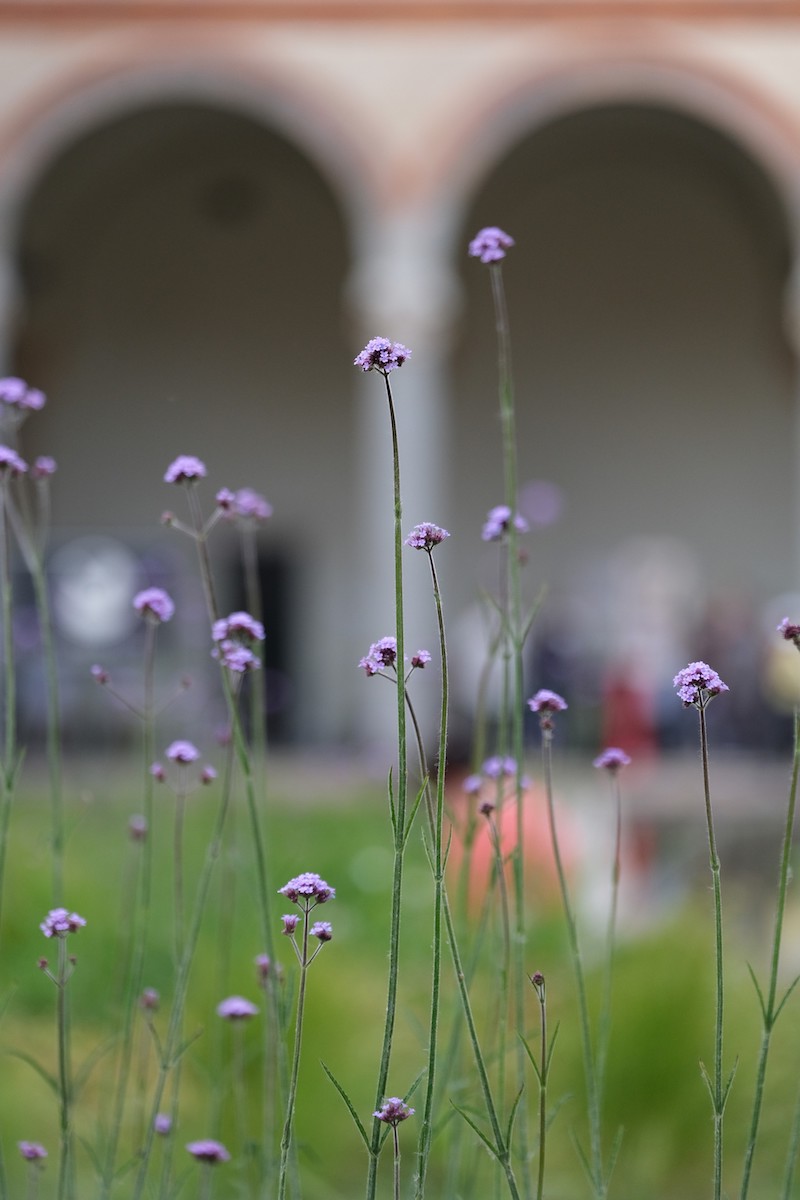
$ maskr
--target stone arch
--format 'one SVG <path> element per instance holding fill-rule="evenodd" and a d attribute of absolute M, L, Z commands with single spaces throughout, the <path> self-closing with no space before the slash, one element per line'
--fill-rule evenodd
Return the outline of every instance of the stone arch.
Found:
<path fill-rule="evenodd" d="M 750 614 L 793 583 L 797 488 L 795 364 L 784 321 L 785 291 L 792 265 L 793 223 L 786 190 L 728 133 L 676 105 L 624 96 L 561 112 L 517 140 L 478 186 L 459 231 L 460 244 L 482 224 L 501 224 L 518 238 L 505 270 L 515 335 L 521 481 L 551 480 L 566 499 L 560 524 L 534 535 L 533 558 L 539 580 L 548 579 L 565 618 L 581 605 L 597 636 L 587 654 L 633 653 L 636 593 L 621 575 L 637 545 L 644 561 L 673 552 L 687 576 L 670 613 L 673 626 L 649 655 L 667 679 L 675 656 L 698 657 L 697 637 L 725 638 L 703 610 L 705 601 L 734 596 Z M 493 352 L 487 281 L 474 264 L 463 265 L 467 312 L 455 354 L 458 411 L 453 413 L 456 456 L 463 481 L 454 505 L 475 526 L 500 493 L 499 462 L 485 459 L 495 420 L 492 401 Z"/>
<path fill-rule="evenodd" d="M 325 632 L 342 600 L 342 569 L 336 534 L 352 520 L 350 490 L 341 484 L 352 472 L 351 356 L 341 298 L 349 259 L 349 235 L 344 208 L 313 161 L 289 136 L 250 113 L 179 88 L 141 104 L 94 112 L 94 121 L 43 163 L 16 216 L 14 245 L 22 302 L 9 359 L 13 370 L 39 382 L 51 399 L 43 414 L 26 429 L 26 452 L 51 452 L 62 462 L 55 515 L 62 533 L 97 527 L 123 534 L 137 547 L 164 541 L 156 526 L 162 509 L 182 501 L 161 482 L 165 466 L 177 453 L 197 453 L 210 467 L 205 506 L 212 506 L 216 488 L 250 485 L 267 494 L 277 510 L 263 543 L 264 556 L 279 570 L 284 596 L 279 658 L 296 691 L 282 732 L 312 738 L 338 737 L 337 713 L 314 699 L 319 694 Z M 231 586 L 220 602 L 233 606 L 242 600 Z"/>

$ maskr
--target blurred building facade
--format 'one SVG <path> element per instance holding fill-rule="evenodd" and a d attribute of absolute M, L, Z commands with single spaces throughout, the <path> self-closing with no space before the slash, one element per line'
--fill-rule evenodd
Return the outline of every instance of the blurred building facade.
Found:
<path fill-rule="evenodd" d="M 787 0 L 457 0 L 161 0 L 0 0 L 0 346 L 4 369 L 47 391 L 50 403 L 25 429 L 25 451 L 56 456 L 55 547 L 100 533 L 133 550 L 142 587 L 180 571 L 189 551 L 158 517 L 182 501 L 161 479 L 177 453 L 197 454 L 208 464 L 207 506 L 219 487 L 254 486 L 276 509 L 261 539 L 264 572 L 278 598 L 271 619 L 287 696 L 286 734 L 321 743 L 362 739 L 383 721 L 375 688 L 354 667 L 370 642 L 392 630 L 390 447 L 382 385 L 352 368 L 353 355 L 376 333 L 412 346 L 413 360 L 395 379 L 404 457 L 405 524 L 434 519 L 453 533 L 440 560 L 464 697 L 474 670 L 473 598 L 494 581 L 496 549 L 479 540 L 484 513 L 503 498 L 491 305 L 486 269 L 466 258 L 466 242 L 482 224 L 499 224 L 517 238 L 506 271 L 514 339 L 523 509 L 532 521 L 527 589 L 549 584 L 549 636 L 559 646 L 584 629 L 592 655 L 612 648 L 621 668 L 643 655 L 668 675 L 699 652 L 682 641 L 717 595 L 755 611 L 797 586 L 800 561 L 800 433 L 796 344 L 800 334 L 800 294 L 795 259 L 800 223 L 800 3 Z M 409 561 L 408 641 L 415 647 L 435 640 L 424 562 Z M 223 529 L 215 553 L 232 581 L 235 544 Z"/>

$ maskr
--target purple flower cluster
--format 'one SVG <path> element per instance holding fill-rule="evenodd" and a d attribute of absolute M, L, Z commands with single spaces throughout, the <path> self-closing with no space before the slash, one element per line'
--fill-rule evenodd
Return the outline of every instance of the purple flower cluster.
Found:
<path fill-rule="evenodd" d="M 777 632 L 780 633 L 785 640 L 790 641 L 800 650 L 800 624 L 790 622 L 788 617 L 785 617 L 777 627 Z"/>
<path fill-rule="evenodd" d="M 36 458 L 31 469 L 31 475 L 34 480 L 42 480 L 50 477 L 57 471 L 57 464 L 54 458 L 42 455 Z"/>
<path fill-rule="evenodd" d="M 230 669 L 238 673 L 258 669 L 261 665 L 261 660 L 252 652 L 251 645 L 252 641 L 263 641 L 265 636 L 263 624 L 246 612 L 238 611 L 216 621 L 212 627 L 212 640 L 217 644 L 211 653 Z"/>
<path fill-rule="evenodd" d="M 398 342 L 393 342 L 386 338 L 378 336 L 370 340 L 365 347 L 354 359 L 354 365 L 360 367 L 365 373 L 375 369 L 386 376 L 392 371 L 400 368 L 411 355 L 411 350 Z"/>
<path fill-rule="evenodd" d="M 69 933 L 77 932 L 78 929 L 86 925 L 86 920 L 77 914 L 61 907 L 50 911 L 40 925 L 42 931 L 47 938 L 66 936 Z"/>
<path fill-rule="evenodd" d="M 216 499 L 218 506 L 226 516 L 232 519 L 239 518 L 246 521 L 258 522 L 268 520 L 273 514 L 273 508 L 261 494 L 250 488 L 242 488 L 235 492 L 223 487 L 217 494 Z"/>
<path fill-rule="evenodd" d="M 728 686 L 722 681 L 716 671 L 703 661 L 697 661 L 689 664 L 674 677 L 673 684 L 677 690 L 678 697 L 686 707 L 694 706 L 700 709 L 704 708 L 712 697 L 729 690 Z"/>
<path fill-rule="evenodd" d="M 610 774 L 616 774 L 620 768 L 631 764 L 631 758 L 623 749 L 616 747 L 608 747 L 592 762 L 595 768 L 607 770 Z"/>
<path fill-rule="evenodd" d="M 4 445 L 0 445 L 0 477 L 8 476 L 11 478 L 16 478 L 28 471 L 28 464 L 18 455 L 16 451 L 9 447 Z"/>
<path fill-rule="evenodd" d="M 425 649 L 420 649 L 411 657 L 411 667 L 419 669 L 423 669 L 427 664 L 431 662 L 431 653 Z"/>
<path fill-rule="evenodd" d="M 21 412 L 28 411 L 39 411 L 44 407 L 46 400 L 45 396 L 40 390 L 32 388 L 22 379 L 15 377 L 0 378 L 0 404 Z"/>
<path fill-rule="evenodd" d="M 381 1108 L 372 1114 L 378 1120 L 396 1127 L 398 1123 L 407 1119 L 415 1113 L 415 1109 L 411 1108 L 399 1097 L 386 1098 Z"/>
<path fill-rule="evenodd" d="M 157 587 L 151 587 L 141 591 L 135 595 L 132 604 L 137 613 L 158 623 L 170 621 L 175 611 L 174 602 L 166 591 Z"/>
<path fill-rule="evenodd" d="M 305 872 L 290 880 L 282 888 L 278 889 L 279 894 L 283 895 L 293 903 L 296 903 L 307 910 L 315 904 L 323 903 L 335 897 L 335 889 L 329 886 L 317 873 Z"/>
<path fill-rule="evenodd" d="M 469 242 L 468 255 L 479 258 L 482 263 L 486 264 L 501 260 L 506 256 L 506 251 L 514 245 L 514 239 L 498 227 L 485 227 Z"/>
<path fill-rule="evenodd" d="M 161 1136 L 167 1136 L 171 1132 L 172 1126 L 172 1119 L 170 1115 L 163 1113 L 157 1113 L 153 1121 L 153 1126 L 155 1133 Z"/>
<path fill-rule="evenodd" d="M 166 757 L 171 761 L 183 765 L 185 765 L 198 760 L 200 756 L 199 750 L 190 742 L 186 740 L 176 740 L 169 745 L 165 752 Z"/>
<path fill-rule="evenodd" d="M 187 1143 L 186 1150 L 199 1161 L 213 1164 L 230 1161 L 231 1155 L 223 1144 L 213 1139 L 205 1139 Z"/>
<path fill-rule="evenodd" d="M 524 533 L 528 532 L 529 526 L 526 520 L 517 513 L 512 514 L 512 510 L 506 505 L 499 505 L 491 509 L 482 528 L 482 541 L 500 541 L 507 532 L 512 522 L 517 532 Z"/>
<path fill-rule="evenodd" d="M 34 1161 L 41 1160 L 47 1157 L 48 1153 L 44 1146 L 38 1143 L 26 1141 L 19 1141 L 18 1148 L 23 1158 L 28 1161 Z"/>
<path fill-rule="evenodd" d="M 450 536 L 448 531 L 433 523 L 425 522 L 415 526 L 405 540 L 405 544 L 413 548 L 420 549 L 430 552 L 434 547 Z"/>
<path fill-rule="evenodd" d="M 246 1020 L 258 1014 L 259 1010 L 257 1006 L 241 996 L 231 996 L 220 1002 L 216 1011 L 219 1016 L 230 1021 L 237 1021 Z"/>
<path fill-rule="evenodd" d="M 184 483 L 193 482 L 206 476 L 207 472 L 205 464 L 198 458 L 192 455 L 179 455 L 169 466 L 164 476 L 164 481 L 168 483 Z"/>
<path fill-rule="evenodd" d="M 387 636 L 372 644 L 367 655 L 359 661 L 359 667 L 365 670 L 368 678 L 383 671 L 384 668 L 396 666 L 397 658 L 397 642 L 395 637 Z"/>
<path fill-rule="evenodd" d="M 526 702 L 533 713 L 554 713 L 564 711 L 568 708 L 566 701 L 558 694 L 548 689 L 540 689 Z"/>
<path fill-rule="evenodd" d="M 309 930 L 310 936 L 317 938 L 321 943 L 326 942 L 331 940 L 333 935 L 332 930 L 332 926 L 330 922 L 320 921 L 314 923 Z"/>
<path fill-rule="evenodd" d="M 483 763 L 481 770 L 484 776 L 491 779 L 497 779 L 501 777 L 512 777 L 516 775 L 517 767 L 516 760 L 510 756 L 492 756 Z"/>

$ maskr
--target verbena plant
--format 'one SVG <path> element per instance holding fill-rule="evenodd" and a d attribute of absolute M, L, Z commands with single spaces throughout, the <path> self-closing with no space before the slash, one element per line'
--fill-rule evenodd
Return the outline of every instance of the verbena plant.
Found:
<path fill-rule="evenodd" d="M 472 769 L 460 797 L 448 782 L 449 675 L 444 596 L 437 564 L 451 533 L 431 521 L 405 528 L 398 429 L 402 419 L 402 388 L 396 400 L 391 382 L 412 354 L 402 343 L 375 336 L 355 359 L 357 368 L 381 378 L 388 416 L 387 467 L 393 477 L 394 627 L 373 642 L 359 664 L 368 680 L 389 681 L 395 696 L 397 756 L 387 767 L 385 818 L 391 865 L 387 943 L 368 970 L 381 979 L 382 1035 L 358 1051 L 375 1065 L 371 1096 L 365 1101 L 362 1064 L 309 1063 L 303 1043 L 331 1006 L 323 969 L 308 972 L 322 952 L 329 963 L 342 943 L 315 910 L 338 894 L 316 871 L 301 829 L 292 840 L 294 876 L 278 887 L 265 736 L 256 532 L 272 510 L 252 489 L 219 489 L 210 507 L 204 496 L 205 463 L 183 454 L 167 467 L 164 480 L 184 492 L 185 512 L 164 514 L 163 523 L 195 544 L 210 655 L 217 661 L 228 727 L 214 768 L 187 735 L 163 745 L 164 714 L 184 689 L 161 684 L 157 651 L 161 626 L 180 617 L 168 592 L 151 585 L 130 598 L 144 626 L 141 685 L 118 687 L 108 665 L 91 666 L 93 679 L 139 726 L 141 762 L 126 854 L 116 870 L 120 892 L 79 913 L 69 907 L 70 885 L 83 869 L 67 839 L 57 666 L 45 566 L 52 458 L 26 463 L 17 444 L 21 422 L 44 405 L 44 395 L 17 379 L 0 380 L 0 582 L 3 659 L 3 723 L 0 764 L 0 900 L 3 923 L 54 990 L 52 1039 L 3 1045 L 52 1098 L 52 1120 L 23 1134 L 0 1128 L 0 1200 L 89 1200 L 170 1200 L 181 1195 L 299 1200 L 304 1192 L 334 1200 L 336 1193 L 297 1122 L 304 1089 L 312 1088 L 314 1112 L 349 1114 L 353 1159 L 362 1162 L 365 1197 L 558 1199 L 568 1193 L 549 1165 L 571 1144 L 589 1198 L 633 1200 L 625 1182 L 625 1137 L 605 1112 L 613 1057 L 614 977 L 623 820 L 620 775 L 631 761 L 624 747 L 606 747 L 593 763 L 610 778 L 614 805 L 608 878 L 608 918 L 598 967 L 587 973 L 581 915 L 559 833 L 552 749 L 568 703 L 542 687 L 525 702 L 525 648 L 538 606 L 523 603 L 520 540 L 528 528 L 518 509 L 514 390 L 502 264 L 514 241 L 499 228 L 486 228 L 471 242 L 470 254 L 488 268 L 495 313 L 504 497 L 488 514 L 481 538 L 497 547 L 499 589 L 484 598 L 489 646 L 476 708 Z M 713 1008 L 709 1015 L 711 1053 L 699 1068 L 686 1061 L 686 1089 L 706 1085 L 710 1101 L 708 1189 L 713 1198 L 750 1194 L 756 1170 L 774 1029 L 795 988 L 780 971 L 800 755 L 797 720 L 788 807 L 778 862 L 777 897 L 767 979 L 750 970 L 762 1029 L 749 1084 L 753 1097 L 744 1140 L 726 1171 L 725 1117 L 738 1061 L 727 1056 L 721 872 L 712 808 L 706 707 L 729 689 L 708 664 L 694 661 L 674 676 L 678 701 L 698 714 L 701 775 L 712 883 Z M 47 880 L 32 880 L 27 894 L 10 894 L 5 875 L 14 851 L 14 816 L 26 764 L 18 736 L 13 567 L 18 560 L 30 572 L 45 664 L 49 817 Z M 525 853 L 526 808 L 530 802 L 524 720 L 528 709 L 538 717 L 549 842 L 575 990 L 576 1025 L 564 993 L 559 950 L 535 937 Z M 116 902 L 122 915 L 115 970 L 95 967 L 105 989 L 95 1045 L 77 1036 L 75 980 L 93 954 L 92 930 Z M 409 549 L 426 557 L 438 635 L 437 647 L 406 652 L 404 572 Z M 208 543 L 228 523 L 240 530 L 247 611 L 220 612 Z M 800 1130 L 800 1101 L 787 1119 L 787 1153 L 773 1196 L 791 1200 Z M 438 730 L 433 757 L 414 699 L 420 688 L 438 688 Z M 409 913 L 431 952 L 424 985 L 407 969 Z M 580 1049 L 582 1094 L 565 1097 L 558 1069 L 574 1042 Z M 234 953 L 240 924 L 259 940 L 249 978 Z M 198 1024 L 191 995 L 218 986 L 208 1031 Z M 0 998 L 7 1023 L 25 1019 L 10 977 Z M 501 681 L 496 721 L 486 719 L 485 685 L 493 672 Z M 472 882 L 480 844 L 489 847 L 490 870 L 476 897 Z M 208 796 L 203 834 L 192 833 L 194 795 Z M 419 915 L 419 863 L 430 872 L 427 916 Z M 800 649 L 800 626 L 785 619 L 778 632 Z M 348 885 L 337 879 L 339 908 L 348 911 Z M 562 993 L 548 987 L 550 954 Z M 33 910 L 32 897 L 49 897 L 50 911 Z M 211 730 L 184 731 L 209 745 Z"/>

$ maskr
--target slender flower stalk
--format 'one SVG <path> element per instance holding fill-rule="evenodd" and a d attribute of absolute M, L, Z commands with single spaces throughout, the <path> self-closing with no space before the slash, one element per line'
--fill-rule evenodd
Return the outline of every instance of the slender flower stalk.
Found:
<path fill-rule="evenodd" d="M 589 1126 L 589 1158 L 587 1164 L 590 1182 L 597 1200 L 605 1200 L 608 1184 L 603 1163 L 600 1120 L 600 1100 L 596 1064 L 593 1052 L 587 994 L 576 921 L 562 860 L 555 817 L 552 768 L 552 744 L 554 729 L 554 715 L 567 708 L 566 702 L 556 693 L 542 688 L 527 702 L 530 709 L 539 716 L 542 742 L 542 758 L 551 842 L 567 929 L 578 1000 Z"/>
<path fill-rule="evenodd" d="M 776 907 L 769 980 L 766 999 L 756 984 L 762 1016 L 762 1037 L 758 1060 L 751 1122 L 745 1155 L 740 1200 L 747 1200 L 753 1161 L 758 1135 L 772 1031 L 792 988 L 778 1001 L 778 975 L 787 890 L 790 876 L 792 843 L 800 765 L 800 713 L 795 709 L 794 720 L 794 746 L 790 789 L 780 859 Z"/>
<path fill-rule="evenodd" d="M 540 972 L 535 972 L 531 978 L 531 982 L 536 992 L 540 1008 L 540 1048 L 538 1073 L 539 1091 L 538 1115 L 539 1119 L 539 1137 L 538 1170 L 536 1200 L 543 1200 L 546 1156 L 547 1112 L 547 1088 L 549 1069 L 549 1054 L 546 1012 L 546 988 L 544 975 Z"/>
<path fill-rule="evenodd" d="M 723 935 L 720 866 L 715 836 L 709 778 L 709 765 L 706 708 L 715 696 L 729 690 L 715 671 L 703 662 L 692 662 L 675 676 L 674 685 L 685 707 L 695 707 L 698 713 L 704 796 L 709 852 L 709 860 L 713 886 L 715 938 L 715 1038 L 713 1080 L 701 1063 L 701 1069 L 711 1097 L 714 1123 L 714 1173 L 713 1192 L 714 1200 L 721 1200 L 722 1191 L 723 1143 L 723 1124 L 725 1107 L 732 1080 L 732 1073 L 723 1085 L 723 1026 L 724 1008 Z"/>
<path fill-rule="evenodd" d="M 506 577 L 504 591 L 507 598 L 506 632 L 504 640 L 505 710 L 509 718 L 506 747 L 501 744 L 501 751 L 511 753 L 517 764 L 516 791 L 516 843 L 512 854 L 515 924 L 512 994 L 514 1019 L 518 1031 L 525 1028 L 525 991 L 527 979 L 525 971 L 525 897 L 522 765 L 523 757 L 524 640 L 518 536 L 527 526 L 516 517 L 518 484 L 515 404 L 512 365 L 510 328 L 501 263 L 515 240 L 498 227 L 485 227 L 470 241 L 469 254 L 488 266 L 494 307 L 498 361 L 498 390 L 502 437 L 502 453 L 506 518 L 499 531 L 484 529 L 484 539 L 493 541 L 498 532 L 506 538 Z M 525 1196 L 531 1196 L 529 1138 L 526 1106 L 522 1105 L 517 1121 Z M 526 1076 L 526 1058 L 523 1045 L 518 1041 L 516 1060 L 518 1089 L 523 1089 Z"/>
<path fill-rule="evenodd" d="M 60 1148 L 57 1193 L 58 1200 L 74 1200 L 74 1141 L 72 1127 L 72 1098 L 73 1085 L 70 1056 L 68 994 L 67 986 L 74 969 L 74 959 L 68 954 L 67 937 L 87 924 L 84 918 L 64 908 L 56 908 L 48 913 L 40 927 L 46 938 L 57 938 L 58 960 L 55 976 L 50 972 L 46 960 L 42 960 L 42 968 L 57 988 L 57 1042 Z"/>
<path fill-rule="evenodd" d="M 513 1165 L 511 1150 L 501 1127 L 499 1111 L 493 1095 L 485 1058 L 482 1049 L 469 994 L 469 981 L 473 972 L 466 970 L 461 957 L 456 930 L 448 897 L 446 886 L 442 888 L 442 909 L 447 943 L 449 947 L 461 1006 L 474 1059 L 482 1095 L 491 1130 L 493 1143 L 486 1141 L 505 1176 L 511 1200 L 520 1200 L 520 1193 Z M 416 739 L 422 777 L 429 780 L 428 764 L 420 727 L 410 699 L 407 695 L 407 703 Z M 430 827 L 432 832 L 435 817 L 433 804 L 429 802 L 428 809 Z"/>
<path fill-rule="evenodd" d="M 376 1088 L 376 1109 L 385 1094 L 392 1052 L 397 1000 L 404 858 L 406 842 L 407 781 L 408 777 L 405 684 L 403 666 L 405 660 L 404 642 L 403 549 L 399 449 L 396 417 L 389 374 L 403 365 L 411 353 L 404 345 L 379 337 L 371 340 L 353 362 L 365 372 L 376 370 L 384 377 L 391 431 L 393 474 L 394 529 L 395 635 L 397 663 L 396 694 L 398 769 L 392 816 L 394 848 L 387 998 L 383 1037 Z M 366 1200 L 374 1200 L 377 1186 L 377 1169 L 381 1130 L 381 1123 L 375 1117 L 372 1128 L 366 1194 Z"/>
<path fill-rule="evenodd" d="M 284 933 L 289 936 L 297 956 L 300 968 L 300 978 L 297 1003 L 293 1054 L 285 1119 L 282 1135 L 278 1185 L 278 1200 L 285 1200 L 299 1073 L 308 967 L 318 955 L 324 943 L 331 939 L 332 931 L 329 922 L 317 922 L 309 927 L 309 914 L 319 905 L 335 897 L 335 890 L 314 873 L 305 873 L 289 881 L 279 892 L 301 909 L 301 919 L 294 914 L 283 916 Z M 301 946 L 296 945 L 296 927 L 302 921 Z M 310 951 L 309 937 L 317 939 L 315 950 Z"/>
<path fill-rule="evenodd" d="M 611 878 L 611 893 L 606 938 L 606 955 L 601 1006 L 598 1027 L 596 1069 L 597 1076 L 598 1098 L 602 1101 L 611 1024 L 612 989 L 621 866 L 621 847 L 622 821 L 619 773 L 621 768 L 630 764 L 631 758 L 618 747 L 608 747 L 594 762 L 594 767 L 606 771 L 610 780 L 614 803 L 615 821 L 615 831 Z"/>
<path fill-rule="evenodd" d="M 414 1114 L 415 1110 L 409 1107 L 397 1096 L 384 1101 L 380 1109 L 374 1112 L 373 1117 L 377 1120 L 388 1124 L 392 1127 L 393 1143 L 393 1200 L 400 1200 L 400 1152 L 398 1132 L 398 1125 Z"/>

